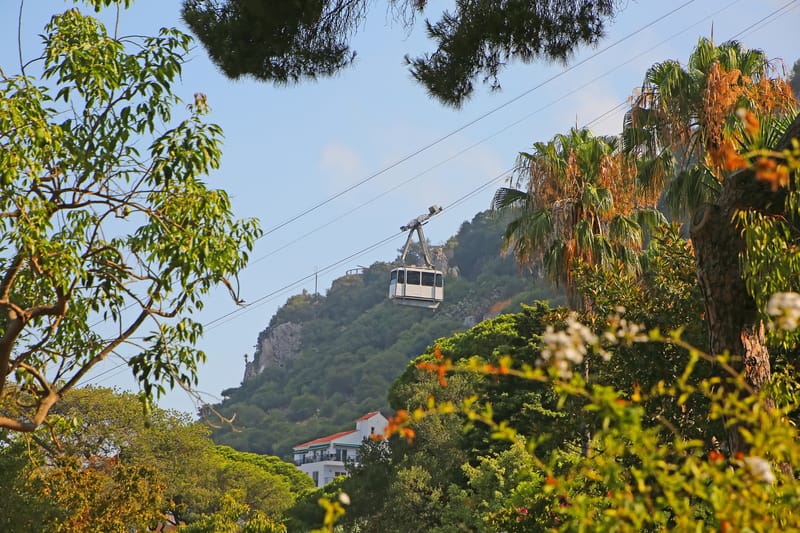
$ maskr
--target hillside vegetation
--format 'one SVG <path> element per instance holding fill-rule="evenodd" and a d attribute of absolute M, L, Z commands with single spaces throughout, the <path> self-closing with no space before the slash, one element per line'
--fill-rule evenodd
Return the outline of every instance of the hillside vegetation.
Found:
<path fill-rule="evenodd" d="M 372 410 L 388 410 L 387 390 L 411 360 L 424 352 L 433 340 L 465 329 L 486 317 L 504 311 L 519 310 L 519 302 L 557 298 L 556 293 L 545 285 L 536 285 L 527 277 L 521 276 L 512 258 L 501 255 L 501 236 L 507 222 L 495 214 L 481 213 L 462 225 L 458 233 L 443 246 L 443 255 L 448 258 L 444 303 L 435 311 L 401 306 L 387 300 L 388 279 L 391 263 L 375 263 L 358 274 L 345 276 L 336 280 L 325 296 L 305 293 L 290 297 L 272 318 L 267 328 L 259 334 L 252 366 L 263 365 L 265 341 L 272 331 L 287 325 L 300 332 L 296 353 L 247 376 L 241 387 L 224 391 L 225 400 L 216 407 L 226 416 L 236 415 L 233 427 L 218 428 L 213 436 L 216 442 L 234 447 L 239 450 L 288 456 L 292 446 L 319 436 L 350 428 L 356 418 Z"/>

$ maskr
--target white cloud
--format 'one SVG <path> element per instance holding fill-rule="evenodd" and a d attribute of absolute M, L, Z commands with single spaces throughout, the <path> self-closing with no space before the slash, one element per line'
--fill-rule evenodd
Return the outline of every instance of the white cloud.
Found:
<path fill-rule="evenodd" d="M 347 185 L 358 179 L 362 178 L 365 173 L 363 161 L 355 151 L 349 147 L 335 141 L 327 143 L 323 148 L 320 157 L 319 167 L 322 173 L 332 178 L 330 185 L 334 189 L 338 189 L 342 186 Z"/>

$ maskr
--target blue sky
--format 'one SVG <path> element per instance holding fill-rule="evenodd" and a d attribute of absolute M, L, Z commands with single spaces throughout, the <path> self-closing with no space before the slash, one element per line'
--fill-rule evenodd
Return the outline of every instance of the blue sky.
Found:
<path fill-rule="evenodd" d="M 209 178 L 210 185 L 228 190 L 238 217 L 258 217 L 267 235 L 259 241 L 250 265 L 241 277 L 243 299 L 257 303 L 238 312 L 223 290 L 213 294 L 199 320 L 210 325 L 199 346 L 208 353 L 208 362 L 200 369 L 200 390 L 214 395 L 241 382 L 245 354 L 252 358 L 257 336 L 287 297 L 304 289 L 313 291 L 317 269 L 320 292 L 351 268 L 393 258 L 405 241 L 402 235 L 372 248 L 398 232 L 400 226 L 437 203 L 446 209 L 426 226 L 426 236 L 436 245 L 455 233 L 462 222 L 487 207 L 506 170 L 513 167 L 517 153 L 573 126 L 590 124 L 595 133 L 612 134 L 620 131 L 625 101 L 640 84 L 648 66 L 668 58 L 685 62 L 698 37 L 713 35 L 717 43 L 736 36 L 749 48 L 760 48 L 789 68 L 800 55 L 800 0 L 705 0 L 662 2 L 629 0 L 609 28 L 608 35 L 596 49 L 583 49 L 567 64 L 513 64 L 501 75 L 502 90 L 494 93 L 483 88 L 460 109 L 448 108 L 429 98 L 422 87 L 414 83 L 403 64 L 404 54 L 417 55 L 432 49 L 419 23 L 412 31 L 391 20 L 381 2 L 376 2 L 369 20 L 353 41 L 358 55 L 355 64 L 335 77 L 290 87 L 276 87 L 252 80 L 228 81 L 210 62 L 198 44 L 175 92 L 188 103 L 195 92 L 205 93 L 212 110 L 210 120 L 221 125 L 226 135 L 221 168 Z M 120 34 L 153 34 L 162 26 L 184 27 L 179 19 L 179 0 L 135 0 L 131 9 L 121 14 Z M 22 24 L 23 58 L 30 59 L 39 54 L 39 33 L 51 14 L 71 6 L 71 2 L 28 0 L 24 5 Z M 7 74 L 18 72 L 17 22 L 20 0 L 0 0 L 0 64 Z M 112 358 L 97 369 L 92 384 L 135 388 L 128 371 Z M 163 407 L 194 410 L 192 400 L 178 390 L 160 401 Z M 362 181 L 357 187 L 290 223 L 297 215 Z M 437 18 L 445 2 L 430 2 L 428 17 Z M 343 260 L 369 247 L 369 252 Z"/>

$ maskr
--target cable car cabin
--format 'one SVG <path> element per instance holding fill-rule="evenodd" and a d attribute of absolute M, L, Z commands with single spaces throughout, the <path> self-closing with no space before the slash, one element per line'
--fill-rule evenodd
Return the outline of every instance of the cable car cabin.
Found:
<path fill-rule="evenodd" d="M 443 273 L 437 270 L 421 267 L 402 267 L 392 270 L 390 275 L 389 298 L 400 304 L 433 309 L 437 308 L 444 298 L 443 279 Z"/>

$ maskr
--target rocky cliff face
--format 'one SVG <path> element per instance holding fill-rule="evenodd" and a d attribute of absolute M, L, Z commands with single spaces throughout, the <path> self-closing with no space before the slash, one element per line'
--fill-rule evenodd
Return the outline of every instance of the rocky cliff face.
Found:
<path fill-rule="evenodd" d="M 247 382 L 257 376 L 270 367 L 284 367 L 287 361 L 295 359 L 300 353 L 302 326 L 298 324 L 288 322 L 268 328 L 259 338 L 259 343 L 253 361 L 246 363 L 243 382 Z"/>
<path fill-rule="evenodd" d="M 458 276 L 458 271 L 457 267 L 450 267 L 450 261 L 452 252 L 448 253 L 448 250 L 443 246 L 431 246 L 430 251 L 431 257 L 434 267 L 438 270 L 444 271 L 445 275 L 454 276 Z"/>

